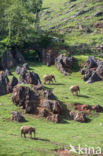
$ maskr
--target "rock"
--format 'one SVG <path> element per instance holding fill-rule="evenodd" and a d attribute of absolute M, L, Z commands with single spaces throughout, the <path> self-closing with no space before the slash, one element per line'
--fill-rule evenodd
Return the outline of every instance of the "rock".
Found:
<path fill-rule="evenodd" d="M 14 50 L 13 54 L 15 61 L 16 59 L 17 64 L 21 64 L 25 63 L 25 60 L 23 56 L 19 51 L 17 48 L 15 49 Z"/>
<path fill-rule="evenodd" d="M 87 120 L 85 113 L 81 112 L 77 112 L 74 118 L 75 121 L 82 122 L 86 122 Z"/>
<path fill-rule="evenodd" d="M 53 93 L 49 90 L 45 90 L 44 93 L 44 97 L 49 100 L 56 100 L 56 98 Z"/>
<path fill-rule="evenodd" d="M 102 112 L 103 110 L 103 108 L 99 105 L 95 105 L 97 106 L 92 106 L 92 110 L 95 110 L 97 112 Z"/>
<path fill-rule="evenodd" d="M 42 116 L 40 117 L 45 117 L 49 116 L 49 113 L 47 109 L 43 109 L 40 114 Z"/>
<path fill-rule="evenodd" d="M 69 114 L 69 118 L 70 120 L 74 120 L 75 113 L 71 111 Z"/>
<path fill-rule="evenodd" d="M 99 17 L 97 16 L 102 16 L 103 15 L 103 11 L 99 11 L 95 13 L 94 12 L 94 16 Z"/>
<path fill-rule="evenodd" d="M 7 87 L 9 82 L 9 80 L 6 74 L 4 73 L 3 72 L 0 76 L 0 96 L 4 95 L 8 93 L 7 91 Z"/>
<path fill-rule="evenodd" d="M 103 78 L 103 62 L 99 62 L 101 63 L 99 64 L 97 69 L 96 70 L 97 73 L 102 80 Z"/>
<path fill-rule="evenodd" d="M 11 70 L 6 69 L 4 72 L 8 75 L 7 76 L 11 75 L 13 74 L 9 71 Z"/>
<path fill-rule="evenodd" d="M 17 78 L 13 76 L 11 80 L 8 85 L 7 89 L 8 93 L 11 93 L 12 92 L 14 87 L 18 84 L 18 79 Z"/>
<path fill-rule="evenodd" d="M 13 67 L 16 66 L 16 62 L 14 58 L 13 57 L 12 53 L 7 49 L 4 53 L 1 59 L 1 62 L 3 69 L 7 69 L 8 67 L 8 69 Z"/>
<path fill-rule="evenodd" d="M 93 72 L 91 76 L 88 80 L 88 81 L 85 82 L 87 83 L 91 83 L 102 80 L 95 71 L 94 74 Z"/>
<path fill-rule="evenodd" d="M 54 113 L 55 114 L 61 114 L 62 112 L 62 106 L 58 101 L 54 100 L 44 100 L 42 104 L 42 105 L 44 108 L 49 110 L 49 111 Z"/>
<path fill-rule="evenodd" d="M 97 61 L 94 56 L 89 56 L 86 62 L 86 66 L 89 70 L 89 68 L 93 68 L 98 66 L 97 63 Z"/>
<path fill-rule="evenodd" d="M 88 72 L 84 75 L 83 80 L 86 81 L 91 77 L 92 73 L 89 69 Z"/>
<path fill-rule="evenodd" d="M 56 49 L 43 49 L 41 54 L 42 54 L 41 58 L 42 62 L 48 66 L 56 64 L 55 63 L 55 59 L 58 55 L 58 53 Z"/>
<path fill-rule="evenodd" d="M 17 66 L 16 69 L 16 74 L 20 74 L 22 68 L 19 66 Z"/>
<path fill-rule="evenodd" d="M 38 75 L 39 74 L 37 74 L 33 72 L 26 72 L 24 68 L 24 71 L 20 73 L 20 82 L 29 84 L 40 85 L 41 83 L 40 79 Z"/>
<path fill-rule="evenodd" d="M 24 63 L 22 67 L 26 70 L 29 70 L 29 64 L 28 63 L 25 63 L 25 65 Z"/>
<path fill-rule="evenodd" d="M 53 114 L 55 115 L 52 115 L 50 119 L 52 122 L 59 123 L 62 121 L 62 117 L 58 114 Z"/>
<path fill-rule="evenodd" d="M 15 112 L 11 112 L 11 120 L 19 122 L 25 122 L 26 121 L 24 117 L 18 112 L 14 111 Z"/>
<path fill-rule="evenodd" d="M 4 69 L 9 69 L 17 65 L 18 64 L 23 64 L 25 61 L 24 57 L 22 55 L 18 50 L 17 47 L 15 50 L 15 48 L 11 50 L 7 49 L 4 53 L 0 61 L 1 63 L 1 67 Z"/>
<path fill-rule="evenodd" d="M 58 56 L 55 61 L 56 68 L 62 73 L 66 76 L 68 76 L 68 73 L 71 72 L 72 66 L 75 60 L 73 57 L 65 56 L 61 54 L 61 55 Z"/>
<path fill-rule="evenodd" d="M 16 86 L 13 90 L 12 98 L 12 102 L 15 104 L 20 106 L 21 108 L 21 105 L 24 110 L 25 108 L 25 112 L 28 113 L 33 113 L 35 114 L 37 110 L 37 107 L 40 102 L 39 103 L 39 99 L 35 92 L 33 92 L 30 88 L 21 86 Z"/>

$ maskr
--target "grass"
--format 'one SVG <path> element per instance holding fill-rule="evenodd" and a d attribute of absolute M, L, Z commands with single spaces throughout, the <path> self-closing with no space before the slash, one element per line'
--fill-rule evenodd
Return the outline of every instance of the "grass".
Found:
<path fill-rule="evenodd" d="M 1 96 L 0 99 L 0 113 L 0 156 L 45 156 L 49 156 L 54 155 L 54 150 L 56 149 L 65 147 L 69 149 L 69 145 L 71 144 L 75 146 L 79 145 L 80 143 L 83 148 L 86 144 L 89 147 L 101 147 L 103 151 L 103 130 L 101 125 L 100 127 L 100 123 L 103 123 L 103 113 L 95 114 L 96 113 L 92 113 L 94 114 L 89 116 L 90 121 L 87 123 L 79 123 L 74 121 L 68 120 L 66 120 L 66 118 L 64 123 L 57 124 L 44 120 L 46 119 L 36 118 L 32 115 L 28 115 L 23 112 L 20 108 L 15 106 L 11 101 L 11 94 L 7 94 L 9 95 Z M 91 84 L 85 84 L 85 82 L 83 82 L 82 77 L 79 72 L 74 72 L 68 77 L 63 76 L 55 67 L 55 66 L 48 67 L 40 63 L 30 63 L 30 68 L 31 66 L 32 71 L 38 73 L 42 81 L 42 76 L 45 74 L 49 74 L 51 73 L 55 75 L 56 79 L 56 84 L 50 85 L 45 85 L 45 87 L 47 87 L 51 89 L 58 99 L 58 100 L 62 101 L 66 106 L 67 104 L 68 109 L 73 109 L 73 102 L 77 102 L 85 104 L 94 105 L 98 104 L 102 106 L 103 106 L 103 86 L 102 81 Z M 25 139 L 20 137 L 20 127 L 23 125 L 31 125 L 35 127 L 37 132 L 36 137 L 40 139 L 37 140 L 31 140 L 28 138 Z M 21 123 L 13 122 L 9 120 L 10 116 L 10 112 L 14 111 L 15 110 L 20 111 L 25 117 L 27 121 L 26 123 Z M 69 86 L 76 84 L 80 86 L 81 92 L 81 97 L 74 96 L 73 97 L 69 91 Z M 81 56 L 81 59 L 78 61 L 85 60 L 86 56 L 85 57 Z M 13 74 L 17 76 L 14 71 Z"/>
<path fill-rule="evenodd" d="M 73 48 L 73 46 L 78 45 L 86 44 L 90 47 L 89 48 L 97 46 L 101 44 L 102 44 L 103 38 L 103 28 L 99 29 L 98 29 L 93 26 L 97 23 L 103 23 L 103 19 L 102 16 L 97 16 L 99 17 L 94 16 L 95 13 L 101 10 L 102 10 L 103 3 L 102 1 L 92 0 L 87 1 L 81 0 L 77 0 L 73 2 L 70 2 L 70 0 L 62 0 L 64 1 L 56 0 L 43 0 L 43 9 L 45 9 L 41 12 L 40 19 L 40 25 L 42 29 L 42 30 L 59 34 L 63 34 L 63 36 L 67 45 L 72 46 L 72 50 Z M 88 10 L 88 11 L 78 15 L 76 15 L 80 12 L 86 11 L 84 10 Z M 78 28 L 80 27 L 78 26 L 82 26 L 82 30 Z M 87 31 L 90 30 L 89 32 Z M 86 48 L 85 46 L 84 49 Z"/>

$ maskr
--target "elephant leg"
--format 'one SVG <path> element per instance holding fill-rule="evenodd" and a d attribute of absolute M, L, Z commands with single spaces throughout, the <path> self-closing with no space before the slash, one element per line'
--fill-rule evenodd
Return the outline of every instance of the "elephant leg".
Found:
<path fill-rule="evenodd" d="M 24 132 L 24 138 L 26 138 L 26 134 Z"/>

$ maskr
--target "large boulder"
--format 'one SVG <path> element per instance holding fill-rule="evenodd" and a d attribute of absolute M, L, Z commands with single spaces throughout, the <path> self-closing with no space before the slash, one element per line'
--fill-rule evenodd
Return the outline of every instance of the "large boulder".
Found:
<path fill-rule="evenodd" d="M 100 62 L 96 71 L 100 78 L 103 79 L 103 62 Z"/>
<path fill-rule="evenodd" d="M 20 74 L 20 82 L 26 83 L 29 84 L 40 85 L 41 83 L 40 79 L 38 75 L 39 74 L 37 74 L 33 72 L 26 72 L 25 69 L 23 73 L 22 71 Z"/>
<path fill-rule="evenodd" d="M 44 93 L 44 97 L 47 99 L 52 100 L 56 100 L 56 98 L 53 93 L 49 90 L 45 90 Z"/>
<path fill-rule="evenodd" d="M 22 67 L 26 70 L 29 70 L 29 64 L 28 63 L 24 63 Z"/>
<path fill-rule="evenodd" d="M 19 66 L 17 66 L 16 69 L 16 74 L 20 75 L 19 74 L 21 73 L 21 69 L 23 69 Z"/>
<path fill-rule="evenodd" d="M 25 63 L 25 60 L 21 53 L 17 50 L 19 49 L 15 49 L 15 48 L 11 50 L 7 49 L 4 53 L 0 61 L 1 66 L 3 69 L 7 69 L 5 68 L 9 69 L 17 65 L 17 64 L 21 64 Z"/>
<path fill-rule="evenodd" d="M 87 120 L 86 116 L 84 112 L 77 112 L 74 118 L 75 121 L 79 122 L 83 123 L 81 122 L 86 122 Z"/>
<path fill-rule="evenodd" d="M 54 113 L 55 114 L 61 114 L 62 112 L 62 105 L 60 104 L 61 103 L 55 100 L 44 100 L 42 104 L 42 108 L 43 107 L 49 110 L 49 111 Z"/>
<path fill-rule="evenodd" d="M 11 93 L 12 92 L 14 87 L 18 84 L 18 79 L 17 78 L 13 76 L 7 87 L 8 94 L 9 93 Z"/>
<path fill-rule="evenodd" d="M 16 60 L 17 64 L 21 64 L 25 63 L 25 60 L 23 56 L 19 51 L 16 47 L 16 49 L 14 49 L 13 53 L 12 51 L 14 59 Z"/>
<path fill-rule="evenodd" d="M 5 69 L 5 71 L 4 72 L 8 75 L 6 76 L 12 75 L 12 74 L 9 69 Z"/>
<path fill-rule="evenodd" d="M 0 96 L 4 95 L 8 93 L 7 91 L 7 87 L 9 82 L 9 80 L 7 76 L 7 73 L 6 75 L 4 71 L 0 76 Z"/>
<path fill-rule="evenodd" d="M 81 69 L 81 74 L 84 75 L 83 80 L 87 82 L 85 83 L 90 83 L 103 80 L 103 61 L 98 60 L 93 56 L 89 56 L 86 62 L 85 67 L 82 71 Z"/>
<path fill-rule="evenodd" d="M 25 109 L 25 112 L 28 113 L 36 113 L 38 104 L 39 104 L 39 99 L 35 92 L 33 92 L 30 88 L 21 86 L 16 86 L 13 90 L 12 99 L 13 103 L 17 105 L 18 105 L 24 109 Z"/>
<path fill-rule="evenodd" d="M 41 58 L 42 62 L 48 66 L 55 64 L 55 59 L 58 55 L 58 53 L 56 49 L 43 49 L 41 54 Z"/>
<path fill-rule="evenodd" d="M 95 57 L 93 56 L 88 56 L 88 58 L 86 62 L 86 67 L 89 68 L 93 68 L 98 66 L 97 63 L 97 61 Z"/>
<path fill-rule="evenodd" d="M 87 83 L 91 83 L 102 80 L 96 72 L 94 72 L 94 74 L 93 72 L 91 76 L 88 80 L 88 81 L 85 82 Z"/>
<path fill-rule="evenodd" d="M 75 121 L 83 123 L 83 122 L 87 122 L 86 114 L 85 113 L 81 111 L 77 112 L 72 112 L 72 110 L 69 114 L 69 119 L 71 120 L 75 120 Z"/>
<path fill-rule="evenodd" d="M 11 120 L 19 122 L 25 122 L 26 121 L 25 118 L 18 112 L 15 111 L 11 112 Z"/>
<path fill-rule="evenodd" d="M 8 69 L 13 67 L 16 66 L 16 61 L 13 56 L 10 50 L 7 49 L 4 53 L 1 59 L 1 62 L 3 69 L 9 68 Z"/>
<path fill-rule="evenodd" d="M 74 58 L 69 56 L 65 56 L 61 54 L 61 55 L 58 56 L 55 61 L 56 68 L 62 73 L 66 76 L 67 76 L 70 71 L 71 73 L 72 66 L 75 60 Z"/>

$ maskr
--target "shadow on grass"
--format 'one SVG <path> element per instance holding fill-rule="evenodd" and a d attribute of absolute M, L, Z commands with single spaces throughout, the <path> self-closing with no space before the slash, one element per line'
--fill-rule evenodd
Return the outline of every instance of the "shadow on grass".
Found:
<path fill-rule="evenodd" d="M 51 84 L 45 84 L 48 85 L 58 85 L 56 86 L 62 85 L 66 85 L 62 83 L 53 83 Z"/>
<path fill-rule="evenodd" d="M 83 95 L 76 95 L 79 97 L 90 98 L 89 96 Z"/>
<path fill-rule="evenodd" d="M 32 138 L 32 140 L 37 140 L 46 142 L 50 142 L 51 141 L 47 139 L 37 138 Z"/>

